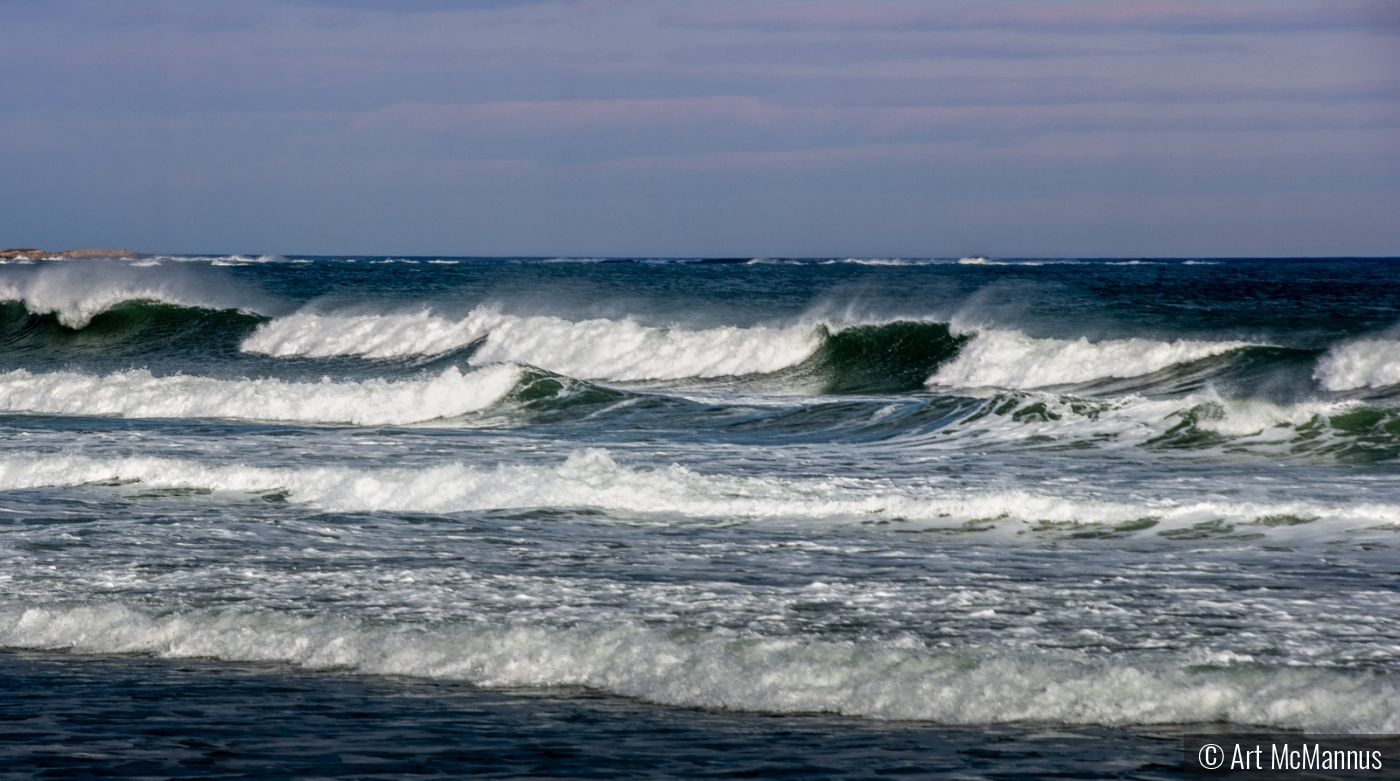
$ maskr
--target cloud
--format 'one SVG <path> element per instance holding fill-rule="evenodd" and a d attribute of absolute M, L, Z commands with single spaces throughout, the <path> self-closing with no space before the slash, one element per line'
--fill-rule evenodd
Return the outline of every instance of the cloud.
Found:
<path fill-rule="evenodd" d="M 26 183 L 0 195 L 0 224 L 47 230 L 66 244 L 86 226 L 85 243 L 106 244 L 93 226 L 131 225 L 141 247 L 170 246 L 166 234 L 195 250 L 265 229 L 268 251 L 336 250 L 435 251 L 470 234 L 474 247 L 514 251 L 694 253 L 706 247 L 782 254 L 798 244 L 818 252 L 913 244 L 938 235 L 923 218 L 973 193 L 985 204 L 1013 204 L 987 234 L 1031 246 L 1042 237 L 1036 215 L 1047 203 L 1108 193 L 1126 205 L 1246 192 L 1289 209 L 1258 211 L 1284 235 L 1324 201 L 1333 212 L 1373 216 L 1400 197 L 1400 82 L 1394 37 L 1400 4 L 1336 0 L 1041 0 L 969 1 L 609 0 L 248 0 L 234 4 L 207 0 L 0 0 L 0 179 Z M 1373 246 L 1400 241 L 1394 219 L 1346 223 Z M 1186 233 L 1146 210 L 1122 217 L 1150 235 Z M 647 223 L 648 244 L 627 243 Z M 1351 238 L 1339 228 L 1328 233 L 1341 246 Z M 1079 213 L 1080 227 L 1101 224 Z"/>

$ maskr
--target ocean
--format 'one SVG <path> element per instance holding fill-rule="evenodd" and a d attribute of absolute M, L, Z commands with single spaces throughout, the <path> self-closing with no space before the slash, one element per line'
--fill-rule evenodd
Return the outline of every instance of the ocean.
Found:
<path fill-rule="evenodd" d="M 1172 778 L 1181 772 L 1181 735 L 1204 730 L 1400 733 L 1400 259 L 1167 260 L 438 258 L 213 256 L 18 262 L 0 271 L 0 777 L 692 777 Z"/>

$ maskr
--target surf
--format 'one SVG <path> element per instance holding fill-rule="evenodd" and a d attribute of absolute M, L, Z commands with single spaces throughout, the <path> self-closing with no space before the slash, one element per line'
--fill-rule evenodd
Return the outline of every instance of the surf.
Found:
<path fill-rule="evenodd" d="M 518 366 L 499 364 L 464 373 L 454 366 L 420 379 L 300 382 L 275 379 L 225 379 L 186 375 L 156 376 L 143 368 L 100 375 L 63 371 L 35 373 L 22 369 L 0 374 L 0 409 L 6 412 L 137 418 L 223 418 L 305 424 L 402 425 L 449 419 L 486 409 L 506 398 L 526 376 Z"/>
<path fill-rule="evenodd" d="M 271 610 L 180 610 L 154 615 L 116 602 L 83 606 L 29 606 L 11 603 L 0 607 L 0 646 L 95 654 L 143 654 L 174 659 L 198 658 L 288 664 L 304 669 L 461 681 L 496 689 L 580 687 L 672 706 L 777 714 L 814 713 L 955 724 L 1044 723 L 1108 726 L 1225 723 L 1327 732 L 1385 733 L 1400 728 L 1400 676 L 1337 669 L 1277 666 L 1176 652 L 1120 653 L 1108 656 L 1030 648 L 939 648 L 917 638 L 843 640 L 772 636 L 721 629 L 670 630 L 633 623 L 560 626 L 484 622 L 376 623 L 329 615 L 293 615 Z"/>
<path fill-rule="evenodd" d="M 998 329 L 976 331 L 955 358 L 942 366 L 926 381 L 932 387 L 1023 389 L 1080 384 L 1104 379 L 1136 377 L 1151 374 L 1173 366 L 1190 363 L 1258 345 L 1241 341 L 1216 342 L 1192 340 L 1159 341 L 1140 338 L 1118 339 L 1093 342 L 1083 337 L 1074 340 L 1034 338 L 1018 331 Z"/>
<path fill-rule="evenodd" d="M 875 478 L 811 479 L 751 477 L 707 473 L 676 464 L 648 468 L 620 462 L 606 449 L 585 448 L 553 464 L 476 464 L 453 462 L 410 468 L 280 467 L 209 463 L 168 457 L 95 458 L 74 453 L 0 457 L 0 490 L 107 488 L 118 496 L 152 490 L 192 490 L 222 494 L 228 499 L 266 497 L 327 512 L 454 513 L 546 509 L 569 511 L 601 510 L 637 523 L 660 526 L 720 523 L 799 524 L 806 527 L 877 525 L 1011 542 L 1051 537 L 1174 540 L 1328 539 L 1365 529 L 1400 529 L 1400 506 L 1371 502 L 1335 503 L 1214 499 L 1147 502 L 1019 489 L 980 488 L 964 490 Z"/>

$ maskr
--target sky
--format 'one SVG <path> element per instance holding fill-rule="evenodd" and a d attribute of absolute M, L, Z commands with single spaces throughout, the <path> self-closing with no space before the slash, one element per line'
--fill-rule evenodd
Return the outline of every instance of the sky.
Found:
<path fill-rule="evenodd" d="M 741 257 L 1165 257 L 1400 255 L 1400 0 L 1014 0 L 986 1 L 590 0 L 0 0 L 0 245 L 190 253 Z"/>

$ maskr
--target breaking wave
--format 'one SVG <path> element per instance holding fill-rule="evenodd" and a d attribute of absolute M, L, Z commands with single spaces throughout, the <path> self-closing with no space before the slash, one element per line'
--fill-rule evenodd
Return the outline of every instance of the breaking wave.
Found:
<path fill-rule="evenodd" d="M 140 356 L 157 360 L 187 356 L 204 361 L 212 356 L 234 354 L 238 338 L 252 331 L 263 318 L 237 311 L 196 308 L 139 300 L 116 303 L 94 315 L 81 329 L 75 330 L 61 323 L 54 314 L 33 314 L 20 302 L 0 302 L 0 359 L 65 363 L 86 358 L 112 359 L 121 356 Z"/>
<path fill-rule="evenodd" d="M 1024 389 L 1084 383 L 1107 378 L 1123 378 L 1147 375 L 1178 364 L 1189 363 L 1256 345 L 1238 341 L 1213 342 L 1184 340 L 1166 342 L 1135 338 L 1092 342 L 1084 338 L 1069 340 L 1033 338 L 1017 331 L 985 330 L 975 334 L 954 359 L 943 365 L 928 380 L 929 385 L 946 387 Z"/>
<path fill-rule="evenodd" d="M 1385 339 L 1371 339 L 1354 341 L 1335 346 L 1318 362 L 1314 376 L 1324 388 L 1330 391 L 1345 391 L 1366 388 L 1379 388 L 1400 385 L 1400 341 Z"/>
<path fill-rule="evenodd" d="M 325 357 L 347 355 L 380 358 L 443 353 L 481 341 L 470 361 L 477 364 L 511 361 L 582 379 L 622 381 L 720 377 L 770 373 L 799 364 L 813 354 L 822 343 L 817 324 L 772 327 L 691 329 L 645 326 L 630 320 L 595 319 L 575 322 L 552 316 L 514 316 L 492 308 L 478 308 L 459 321 L 424 312 L 405 314 L 334 315 L 303 312 L 266 323 L 241 344 L 244 351 L 282 357 Z"/>
<path fill-rule="evenodd" d="M 83 329 L 99 314 L 125 303 L 140 301 L 217 310 L 237 310 L 254 313 L 277 309 L 269 297 L 228 280 L 196 276 L 187 270 L 143 267 L 94 261 L 68 261 L 63 263 L 4 269 L 0 277 L 0 300 L 22 302 L 29 312 L 36 314 L 53 314 L 63 326 L 72 329 Z"/>
<path fill-rule="evenodd" d="M 243 351 L 281 357 L 310 357 L 359 356 L 372 359 L 393 358 L 416 355 L 436 355 L 462 348 L 483 337 L 485 333 L 482 321 L 470 317 L 456 322 L 425 310 L 417 313 L 389 314 L 339 315 L 301 312 L 263 324 L 240 344 Z"/>
<path fill-rule="evenodd" d="M 933 647 L 917 638 L 844 641 L 754 635 L 724 630 L 672 631 L 635 624 L 565 627 L 474 623 L 423 625 L 374 623 L 338 617 L 290 615 L 272 611 L 189 611 L 155 615 L 115 604 L 76 607 L 0 607 L 0 646 L 94 653 L 286 663 L 306 668 L 465 681 L 491 688 L 579 686 L 666 705 L 770 713 L 829 713 L 895 720 L 919 720 L 950 724 L 1037 722 L 1113 726 L 1221 722 L 1326 732 L 1389 733 L 1400 729 L 1400 677 L 1323 668 L 1283 667 L 1167 652 L 1101 656 L 1063 651 Z"/>
<path fill-rule="evenodd" d="M 992 329 L 963 336 L 942 323 L 900 320 L 870 324 L 823 321 L 750 327 L 724 326 L 705 329 L 647 326 L 628 319 L 570 321 L 555 316 L 511 316 L 492 308 L 478 308 L 459 320 L 424 311 L 399 314 L 327 314 L 303 312 L 264 323 L 241 343 L 243 351 L 281 357 L 327 357 L 351 355 L 377 359 L 439 354 L 472 347 L 471 363 L 515 362 L 584 380 L 623 381 L 702 379 L 778 374 L 815 378 L 821 392 L 916 390 L 922 386 L 1024 389 L 1139 376 L 1256 346 L 1242 341 L 1063 340 L 1034 338 L 1016 331 Z"/>
<path fill-rule="evenodd" d="M 790 521 L 835 523 L 901 523 L 911 527 L 1014 537 L 1020 531 L 1087 537 L 1154 535 L 1168 539 L 1249 538 L 1267 535 L 1331 534 L 1357 528 L 1398 527 L 1400 507 L 1369 503 L 1329 505 L 1305 502 L 1195 501 L 1117 501 L 1014 490 L 965 491 L 877 479 L 782 479 L 705 474 L 675 464 L 662 468 L 639 468 L 618 464 L 606 450 L 589 449 L 573 453 L 562 464 L 483 467 L 457 463 L 430 467 L 366 469 L 342 467 L 288 468 L 207 465 L 180 459 L 141 457 L 97 459 L 79 455 L 10 456 L 0 462 L 0 490 L 139 484 L 140 489 L 197 489 L 262 495 L 275 494 L 286 501 L 332 512 L 381 512 L 444 513 L 546 508 L 598 509 L 668 524 L 680 519 L 734 521 Z"/>
<path fill-rule="evenodd" d="M 0 321 L 0 348 L 59 360 L 104 350 L 153 355 L 163 349 L 229 351 L 280 358 L 330 358 L 346 356 L 374 359 L 444 356 L 459 351 L 472 366 L 512 362 L 584 381 L 639 382 L 772 376 L 805 393 L 906 392 L 923 388 L 1020 390 L 1144 378 L 1178 367 L 1193 367 L 1191 380 L 1157 390 L 1192 390 L 1213 377 L 1251 364 L 1256 372 L 1284 367 L 1303 378 L 1301 361 L 1313 361 L 1316 353 L 1236 340 L 1052 339 L 1003 328 L 968 329 L 929 320 L 848 321 L 808 318 L 785 324 L 699 328 L 646 325 L 629 318 L 573 321 L 551 315 L 512 315 L 484 305 L 457 319 L 427 310 L 396 313 L 328 313 L 306 310 L 268 320 L 284 303 L 228 282 L 121 264 L 70 262 L 4 270 L 0 283 Z M 1311 378 L 1331 393 L 1400 386 L 1400 340 L 1366 339 L 1337 344 L 1316 361 Z M 1115 392 L 1147 388 L 1121 384 L 1096 390 Z"/>
<path fill-rule="evenodd" d="M 413 380 L 389 381 L 374 379 L 359 381 L 302 383 L 270 379 L 246 379 L 230 380 L 181 375 L 158 377 L 145 370 L 131 370 L 98 376 L 71 372 L 32 373 L 22 369 L 0 375 L 0 410 L 11 412 L 151 418 L 223 418 L 323 424 L 396 425 L 451 418 L 485 409 L 506 397 L 524 378 L 521 368 L 511 365 L 495 365 L 467 373 L 451 366 L 436 376 Z"/>

